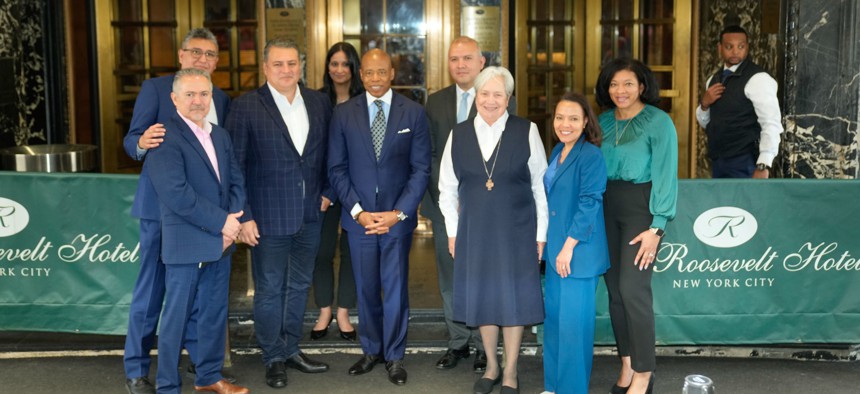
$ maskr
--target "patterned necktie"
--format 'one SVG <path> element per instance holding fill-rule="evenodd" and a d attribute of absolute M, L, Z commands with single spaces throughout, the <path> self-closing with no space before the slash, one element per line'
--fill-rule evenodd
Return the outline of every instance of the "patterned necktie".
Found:
<path fill-rule="evenodd" d="M 468 101 L 469 93 L 465 91 L 462 95 L 461 100 L 457 114 L 457 124 L 461 123 L 467 119 L 469 110 L 468 105 Z"/>
<path fill-rule="evenodd" d="M 383 101 L 378 99 L 373 102 L 377 107 L 377 112 L 371 126 L 372 140 L 377 160 L 379 159 L 384 138 L 386 126 L 385 115 L 383 109 Z"/>

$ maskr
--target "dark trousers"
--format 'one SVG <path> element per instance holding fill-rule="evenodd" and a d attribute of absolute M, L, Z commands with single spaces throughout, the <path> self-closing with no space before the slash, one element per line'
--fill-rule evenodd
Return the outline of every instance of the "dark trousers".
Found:
<path fill-rule="evenodd" d="M 448 250 L 448 238 L 444 221 L 441 217 L 440 220 L 432 220 L 432 225 L 438 277 L 438 283 L 443 304 L 443 310 L 446 326 L 449 336 L 448 349 L 458 349 L 469 345 L 470 339 L 478 351 L 484 350 L 479 330 L 475 328 L 469 328 L 464 323 L 453 321 L 453 304 L 454 262 Z"/>
<path fill-rule="evenodd" d="M 752 178 L 752 176 L 756 166 L 756 156 L 753 154 L 744 154 L 736 156 L 723 158 L 717 158 L 712 160 L 712 178 Z"/>
<path fill-rule="evenodd" d="M 649 210 L 651 183 L 635 184 L 623 181 L 609 181 L 604 197 L 604 211 L 611 266 L 604 276 L 609 295 L 609 311 L 618 349 L 619 356 L 630 356 L 633 369 L 638 372 L 653 371 L 656 367 L 655 344 L 655 329 L 651 283 L 653 265 L 642 271 L 633 262 L 641 244 L 629 245 L 630 241 L 642 232 L 648 230 L 653 218 Z"/>
<path fill-rule="evenodd" d="M 261 235 L 258 245 L 252 249 L 252 273 L 255 285 L 254 309 L 255 332 L 258 343 L 262 349 L 264 363 L 268 365 L 276 361 L 285 361 L 299 352 L 298 344 L 302 336 L 304 315 L 319 242 L 321 221 L 305 223 L 297 233 L 287 236 L 271 236 Z"/>
<path fill-rule="evenodd" d="M 138 276 L 133 289 L 129 313 L 128 328 L 125 344 L 124 357 L 124 370 L 127 378 L 136 378 L 148 376 L 151 363 L 150 352 L 155 342 L 157 326 L 161 315 L 165 292 L 165 267 L 161 260 L 161 222 L 157 220 L 140 219 L 140 267 Z M 196 359 L 196 324 L 191 324 L 185 336 L 184 346 L 188 351 L 193 363 Z M 196 321 L 196 315 L 192 315 L 192 321 Z"/>
<path fill-rule="evenodd" d="M 367 355 L 381 356 L 387 361 L 402 360 L 404 356 L 409 312 L 408 301 L 408 257 L 412 240 L 411 233 L 401 239 L 386 235 L 366 235 L 362 232 L 348 232 L 358 298 L 359 325 L 358 332 L 363 352 Z"/>
<path fill-rule="evenodd" d="M 230 267 L 230 254 L 202 267 L 198 263 L 165 265 L 166 299 L 158 341 L 159 359 L 157 377 L 158 392 L 179 394 L 181 390 L 181 379 L 178 364 L 182 347 L 182 340 L 188 326 L 193 325 L 199 334 L 196 364 L 196 378 L 194 384 L 198 386 L 207 386 L 220 381 L 223 377 L 220 372 L 223 366 L 226 340 L 226 330 Z M 197 322 L 191 322 L 189 318 L 196 306 Z"/>
<path fill-rule="evenodd" d="M 339 234 L 341 211 L 341 202 L 337 202 L 324 213 L 320 242 L 313 275 L 314 303 L 320 308 L 333 306 L 335 293 L 334 286 L 335 279 L 334 270 L 334 262 L 335 252 L 339 243 L 340 249 L 340 266 L 338 274 L 337 299 L 337 307 L 352 309 L 356 304 L 356 292 L 348 240 L 345 232 L 341 235 Z"/>

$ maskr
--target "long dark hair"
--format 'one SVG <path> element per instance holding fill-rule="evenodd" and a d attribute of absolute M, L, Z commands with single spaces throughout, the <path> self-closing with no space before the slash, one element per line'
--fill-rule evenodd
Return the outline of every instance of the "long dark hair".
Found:
<path fill-rule="evenodd" d="M 656 105 L 660 102 L 659 91 L 659 87 L 656 79 L 651 69 L 638 60 L 627 58 L 618 58 L 604 65 L 599 75 L 595 91 L 597 104 L 603 108 L 610 109 L 616 107 L 609 94 L 609 90 L 610 82 L 617 72 L 624 70 L 630 71 L 634 73 L 639 83 L 644 85 L 644 89 L 640 96 L 640 100 L 646 104 Z"/>
<path fill-rule="evenodd" d="M 583 110 L 587 122 L 584 128 L 583 132 L 587 141 L 600 148 L 602 141 L 602 131 L 597 117 L 591 106 L 585 96 L 577 92 L 567 92 L 561 96 L 556 104 L 566 101 L 579 104 Z"/>
<path fill-rule="evenodd" d="M 346 55 L 347 61 L 349 65 L 351 77 L 350 79 L 349 96 L 354 97 L 364 92 L 364 88 L 359 76 L 360 64 L 360 59 L 356 50 L 352 45 L 346 42 L 338 42 L 328 50 L 325 62 L 325 69 L 322 92 L 328 95 L 333 106 L 337 104 L 337 95 L 334 87 L 334 83 L 331 78 L 328 71 L 328 66 L 334 54 L 338 52 L 342 52 Z"/>

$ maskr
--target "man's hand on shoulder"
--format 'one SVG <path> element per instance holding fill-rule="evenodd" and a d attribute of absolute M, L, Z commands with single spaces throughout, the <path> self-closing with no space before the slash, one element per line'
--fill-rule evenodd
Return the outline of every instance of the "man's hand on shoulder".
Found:
<path fill-rule="evenodd" d="M 704 94 L 702 98 L 701 103 L 702 110 L 707 111 L 710 106 L 715 102 L 720 99 L 725 90 L 725 86 L 720 83 L 716 83 L 707 89 Z"/>
<path fill-rule="evenodd" d="M 139 139 L 138 142 L 138 147 L 143 150 L 146 150 L 154 148 L 158 146 L 163 142 L 163 138 L 166 133 L 166 129 L 165 129 L 163 124 L 157 123 L 146 129 Z"/>

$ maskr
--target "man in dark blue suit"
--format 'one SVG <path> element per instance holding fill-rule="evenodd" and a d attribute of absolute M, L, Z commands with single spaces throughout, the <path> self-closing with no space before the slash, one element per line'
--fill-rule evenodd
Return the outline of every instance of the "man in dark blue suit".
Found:
<path fill-rule="evenodd" d="M 322 93 L 298 85 L 302 68 L 299 50 L 293 41 L 273 38 L 264 48 L 263 56 L 266 84 L 234 101 L 227 122 L 234 143 L 237 159 L 247 182 L 248 201 L 244 209 L 240 239 L 252 247 L 252 273 L 255 285 L 254 306 L 255 333 L 263 354 L 267 384 L 276 389 L 287 385 L 286 366 L 307 373 L 325 372 L 329 366 L 310 359 L 299 350 L 298 343 L 302 336 L 303 319 L 320 239 L 323 212 L 330 204 L 330 192 L 325 192 L 327 143 L 331 108 L 330 100 Z"/>
<path fill-rule="evenodd" d="M 124 366 L 127 379 L 126 386 L 130 394 L 156 393 L 148 378 L 151 360 L 149 354 L 154 342 L 164 296 L 164 267 L 161 261 L 161 228 L 159 204 L 150 180 L 149 171 L 144 167 L 139 179 L 138 187 L 131 212 L 132 216 L 140 219 L 140 272 L 133 291 L 124 356 Z M 168 75 L 144 81 L 135 103 L 133 115 L 128 134 L 124 137 L 124 147 L 127 154 L 135 160 L 145 160 L 148 150 L 156 147 L 162 142 L 166 131 L 164 126 L 177 111 L 170 97 L 174 76 Z M 216 38 L 207 28 L 192 29 L 186 36 L 178 53 L 179 62 L 182 69 L 195 68 L 211 73 L 215 70 L 218 59 L 218 47 Z M 229 98 L 221 89 L 214 88 L 210 101 L 210 109 L 206 119 L 213 124 L 223 124 L 228 110 Z M 191 331 L 186 334 L 185 346 L 195 363 L 196 333 Z M 189 367 L 189 373 L 194 373 L 194 364 Z"/>
<path fill-rule="evenodd" d="M 402 362 L 405 351 L 408 314 L 408 258 L 413 232 L 417 223 L 417 209 L 427 185 L 430 169 L 430 142 L 426 114 L 420 105 L 391 90 L 394 72 L 389 54 L 374 48 L 363 55 L 360 71 L 366 94 L 355 97 L 335 109 L 330 130 L 329 164 L 329 180 L 342 204 L 342 225 L 348 234 L 359 305 L 359 335 L 364 356 L 348 370 L 351 376 L 369 372 L 376 363 L 385 360 L 390 382 L 399 385 L 406 384 L 407 374 Z"/>
<path fill-rule="evenodd" d="M 179 71 L 176 75 L 171 97 L 176 107 L 174 114 L 164 125 L 167 131 L 159 147 L 151 151 L 144 165 L 148 170 L 159 202 L 163 234 L 161 256 L 165 266 L 166 299 L 158 342 L 159 358 L 157 377 L 158 393 L 181 393 L 181 382 L 178 365 L 186 331 L 195 331 L 197 335 L 195 390 L 222 393 L 249 393 L 247 389 L 230 384 L 220 373 L 224 360 L 230 265 L 230 259 L 240 227 L 239 221 L 245 201 L 244 181 L 233 153 L 231 142 L 226 130 L 205 120 L 210 108 L 212 86 L 208 72 L 191 68 Z M 187 325 L 196 325 L 195 330 L 187 330 Z M 196 322 L 190 319 L 195 308 Z"/>

